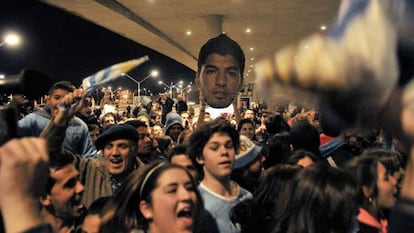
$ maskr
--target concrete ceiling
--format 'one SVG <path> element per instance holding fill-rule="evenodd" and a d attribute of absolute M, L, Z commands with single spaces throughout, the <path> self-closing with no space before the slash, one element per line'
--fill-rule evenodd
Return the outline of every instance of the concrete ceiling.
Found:
<path fill-rule="evenodd" d="M 155 50 L 170 57 L 194 70 L 198 67 L 196 61 L 200 47 L 210 38 L 216 36 L 223 31 L 240 44 L 245 52 L 247 65 L 245 73 L 247 82 L 254 80 L 253 71 L 247 71 L 255 61 L 288 44 L 294 42 L 307 35 L 321 30 L 322 25 L 329 26 L 337 13 L 340 0 L 205 0 L 76 0 L 47 0 L 46 3 L 56 6 L 108 29 L 123 36 Z M 248 28 L 251 32 L 245 32 Z M 192 32 L 189 36 L 187 32 Z"/>

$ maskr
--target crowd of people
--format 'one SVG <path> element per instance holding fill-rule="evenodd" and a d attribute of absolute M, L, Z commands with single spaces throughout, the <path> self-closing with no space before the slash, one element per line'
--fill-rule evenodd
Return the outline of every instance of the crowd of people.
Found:
<path fill-rule="evenodd" d="M 351 127 L 341 127 L 336 135 L 325 130 L 327 109 L 316 109 L 296 102 L 275 106 L 262 101 L 251 108 L 241 110 L 237 105 L 237 95 L 242 86 L 245 58 L 241 47 L 225 33 L 207 41 L 200 49 L 195 82 L 199 89 L 200 108 L 198 112 L 191 111 L 181 97 L 175 103 L 165 94 L 148 105 L 130 107 L 125 114 L 96 107 L 92 98 L 66 80 L 51 85 L 45 105 L 22 117 L 18 123 L 18 139 L 13 139 L 0 146 L 0 196 L 1 230 L 8 233 L 15 232 L 55 233 L 68 232 L 127 232 L 176 233 L 181 232 L 204 233 L 249 233 L 258 232 L 281 233 L 340 233 L 357 232 L 364 233 L 411 232 L 414 228 L 414 177 L 412 109 L 400 103 L 408 98 L 396 88 L 383 111 L 394 110 L 399 114 L 383 114 L 385 118 L 366 125 L 356 124 Z M 342 106 L 347 114 L 342 116 L 350 123 L 353 116 Z"/>

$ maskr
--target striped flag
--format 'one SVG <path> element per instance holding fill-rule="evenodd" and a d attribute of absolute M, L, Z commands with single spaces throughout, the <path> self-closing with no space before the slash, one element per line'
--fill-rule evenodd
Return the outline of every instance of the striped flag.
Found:
<path fill-rule="evenodd" d="M 136 59 L 130 60 L 116 64 L 101 70 L 94 74 L 87 77 L 83 79 L 81 87 L 85 90 L 86 95 L 91 94 L 95 90 L 101 86 L 122 76 L 122 73 L 125 73 L 149 60 L 149 58 L 147 55 Z"/>

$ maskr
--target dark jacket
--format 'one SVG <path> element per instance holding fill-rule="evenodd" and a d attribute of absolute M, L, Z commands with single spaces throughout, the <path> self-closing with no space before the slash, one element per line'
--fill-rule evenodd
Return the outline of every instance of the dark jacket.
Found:
<path fill-rule="evenodd" d="M 61 147 L 65 133 L 66 126 L 60 126 L 52 125 L 46 136 L 48 143 L 49 152 L 50 156 L 49 160 L 52 162 L 59 159 L 58 156 L 64 153 L 68 153 L 74 158 L 73 163 L 79 173 L 81 183 L 84 185 L 84 191 L 82 199 L 83 204 L 87 207 L 89 207 L 93 201 L 101 197 L 109 196 L 113 196 L 112 185 L 109 172 L 102 160 L 84 158 L 78 155 L 66 151 L 62 151 Z M 135 169 L 141 173 L 145 168 L 145 166 L 141 160 L 137 157 L 135 157 Z"/>

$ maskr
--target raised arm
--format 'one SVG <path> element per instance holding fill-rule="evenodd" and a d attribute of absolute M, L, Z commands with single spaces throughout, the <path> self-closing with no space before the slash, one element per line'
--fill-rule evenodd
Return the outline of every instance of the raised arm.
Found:
<path fill-rule="evenodd" d="M 58 108 L 58 112 L 55 116 L 49 123 L 42 132 L 40 136 L 46 138 L 48 142 L 48 147 L 50 155 L 50 160 L 53 161 L 58 154 L 62 151 L 62 145 L 64 140 L 66 129 L 70 120 L 74 116 L 75 112 L 79 110 L 82 106 L 84 93 L 82 89 L 78 89 L 73 92 L 66 95 L 64 99 Z"/>
<path fill-rule="evenodd" d="M 38 205 L 38 199 L 41 193 L 45 188 L 49 170 L 47 164 L 48 156 L 46 140 L 39 138 L 24 138 L 20 139 L 13 139 L 0 147 L 0 210 L 2 214 L 6 233 L 23 232 L 36 229 L 36 232 L 51 232 L 51 228 L 46 224 L 41 217 Z"/>

